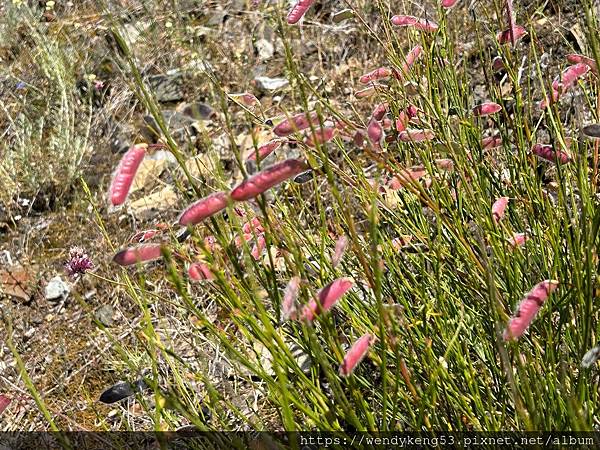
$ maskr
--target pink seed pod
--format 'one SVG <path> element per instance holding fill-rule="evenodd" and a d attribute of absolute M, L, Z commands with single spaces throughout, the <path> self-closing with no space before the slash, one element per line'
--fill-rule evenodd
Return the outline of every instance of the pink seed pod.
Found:
<path fill-rule="evenodd" d="M 225 209 L 228 203 L 229 197 L 226 192 L 216 192 L 205 197 L 197 201 L 191 205 L 179 216 L 178 223 L 182 226 L 194 225 L 199 223 L 211 216 Z"/>
<path fill-rule="evenodd" d="M 491 102 L 487 102 L 478 105 L 474 107 L 472 111 L 473 115 L 477 117 L 482 116 L 486 116 L 491 115 L 497 113 L 502 110 L 502 106 L 496 103 Z"/>
<path fill-rule="evenodd" d="M 191 280 L 196 281 L 211 280 L 215 279 L 215 275 L 212 272 L 207 264 L 203 263 L 196 262 L 191 264 L 188 269 L 188 275 Z"/>
<path fill-rule="evenodd" d="M 414 63 L 419 57 L 422 54 L 423 50 L 422 46 L 417 45 L 411 49 L 407 54 L 404 62 L 402 66 L 402 71 L 406 76 L 410 70 Z"/>
<path fill-rule="evenodd" d="M 518 339 L 526 330 L 530 325 L 543 304 L 554 290 L 558 287 L 559 283 L 557 280 L 545 280 L 533 287 L 531 291 L 527 293 L 518 306 L 515 314 L 509 321 L 506 329 L 503 334 L 503 338 L 505 341 Z"/>
<path fill-rule="evenodd" d="M 568 54 L 566 57 L 569 62 L 573 64 L 579 64 L 581 63 L 587 65 L 594 74 L 598 75 L 599 73 L 598 68 L 596 63 L 593 59 L 583 55 L 575 54 Z"/>
<path fill-rule="evenodd" d="M 146 144 L 139 144 L 131 147 L 123 156 L 117 168 L 109 190 L 111 204 L 116 207 L 122 205 L 126 200 L 137 171 L 143 159 L 144 159 L 147 146 Z"/>
<path fill-rule="evenodd" d="M 434 161 L 436 166 L 440 169 L 446 171 L 450 171 L 454 170 L 455 165 L 453 160 L 448 158 L 439 158 L 441 159 L 437 159 Z"/>
<path fill-rule="evenodd" d="M 281 313 L 283 320 L 296 320 L 298 316 L 298 310 L 297 297 L 298 297 L 301 279 L 297 276 L 293 276 L 289 281 L 285 289 L 281 306 Z"/>
<path fill-rule="evenodd" d="M 356 367 L 365 357 L 375 340 L 374 336 L 367 333 L 360 338 L 354 343 L 346 354 L 339 369 L 339 374 L 344 377 L 346 377 L 352 374 Z"/>
<path fill-rule="evenodd" d="M 228 97 L 237 101 L 238 101 L 246 106 L 247 106 L 251 107 L 256 105 L 260 105 L 260 101 L 253 95 L 249 93 L 245 92 L 244 93 L 230 94 L 228 94 Z"/>
<path fill-rule="evenodd" d="M 571 158 L 567 152 L 560 150 L 555 150 L 552 145 L 536 144 L 532 147 L 532 153 L 537 156 L 546 160 L 557 163 L 565 164 L 571 161 Z"/>
<path fill-rule="evenodd" d="M 332 267 L 335 268 L 339 265 L 348 245 L 349 241 L 348 237 L 346 235 L 342 235 L 337 239 L 334 251 L 332 258 Z"/>
<path fill-rule="evenodd" d="M 457 2 L 457 0 L 442 0 L 441 3 L 442 7 L 446 8 L 450 8 L 454 6 Z"/>
<path fill-rule="evenodd" d="M 251 221 L 246 222 L 242 227 L 242 232 L 245 233 L 252 233 L 259 234 L 265 231 L 265 230 L 259 218 L 258 217 L 254 217 Z"/>
<path fill-rule="evenodd" d="M 372 120 L 381 121 L 387 112 L 388 108 L 388 102 L 378 104 L 373 111 L 371 116 Z"/>
<path fill-rule="evenodd" d="M 303 309 L 301 319 L 311 322 L 321 313 L 329 311 L 340 299 L 347 291 L 351 289 L 354 284 L 350 278 L 339 278 L 330 283 L 319 291 L 317 295 L 317 299 L 312 299 Z"/>
<path fill-rule="evenodd" d="M 296 24 L 305 14 L 310 7 L 314 2 L 314 0 L 299 0 L 292 8 L 288 13 L 287 20 L 288 24 Z"/>
<path fill-rule="evenodd" d="M 247 160 L 256 160 L 258 156 L 261 160 L 265 158 L 276 150 L 282 145 L 282 140 L 276 139 L 268 142 L 262 145 L 255 150 L 248 156 Z"/>
<path fill-rule="evenodd" d="M 362 130 L 357 130 L 354 135 L 353 138 L 353 142 L 357 147 L 362 148 L 364 144 L 367 134 Z"/>
<path fill-rule="evenodd" d="M 404 169 L 397 174 L 392 177 L 388 184 L 389 188 L 393 190 L 397 190 L 401 188 L 411 184 L 412 182 L 417 181 L 426 175 L 427 175 L 427 170 L 422 166 L 416 166 L 408 169 Z"/>
<path fill-rule="evenodd" d="M 360 84 L 368 84 L 373 81 L 381 79 L 390 77 L 392 74 L 392 70 L 386 67 L 380 67 L 368 73 L 363 75 L 359 79 Z"/>
<path fill-rule="evenodd" d="M 324 127 L 326 128 L 317 129 L 313 134 L 309 134 L 305 140 L 305 144 L 310 147 L 315 147 L 316 143 L 323 144 L 330 141 L 334 138 L 337 133 L 337 129 L 332 127 Z"/>
<path fill-rule="evenodd" d="M 369 141 L 371 145 L 375 151 L 381 151 L 383 142 L 385 137 L 385 134 L 382 125 L 377 121 L 372 119 L 369 123 L 367 130 L 367 134 Z"/>
<path fill-rule="evenodd" d="M 12 399 L 4 395 L 0 394 L 0 415 L 5 411 L 10 404 Z"/>
<path fill-rule="evenodd" d="M 409 129 L 399 132 L 398 139 L 403 142 L 419 142 L 432 140 L 435 136 L 433 131 L 428 129 Z"/>
<path fill-rule="evenodd" d="M 529 237 L 526 233 L 514 233 L 512 237 L 508 239 L 508 242 L 511 247 L 515 248 L 523 246 L 530 238 Z"/>
<path fill-rule="evenodd" d="M 405 131 L 407 128 L 410 118 L 409 118 L 407 113 L 403 111 L 400 111 L 398 117 L 395 122 L 396 130 L 399 132 Z"/>
<path fill-rule="evenodd" d="M 265 238 L 263 234 L 262 234 L 257 237 L 256 242 L 253 247 L 251 251 L 251 257 L 252 255 L 255 260 L 258 260 L 262 254 L 266 246 L 266 242 Z"/>
<path fill-rule="evenodd" d="M 240 248 L 243 244 L 244 242 L 248 242 L 255 236 L 251 233 L 243 233 L 241 237 L 239 235 L 234 238 L 234 243 L 237 248 Z"/>
<path fill-rule="evenodd" d="M 134 265 L 138 263 L 146 262 L 162 258 L 161 257 L 161 244 L 146 244 L 129 248 L 119 251 L 113 258 L 113 262 L 114 262 L 122 266 L 127 266 Z"/>
<path fill-rule="evenodd" d="M 312 125 L 318 124 L 318 117 L 316 112 L 309 113 L 301 113 L 294 116 L 288 119 L 284 120 L 276 126 L 273 130 L 274 134 L 280 137 L 287 136 L 296 132 L 310 127 L 311 123 Z"/>
<path fill-rule="evenodd" d="M 134 234 L 129 240 L 129 242 L 134 243 L 142 243 L 147 241 L 151 239 L 157 235 L 161 233 L 161 231 L 157 229 L 150 229 L 152 230 L 148 230 L 140 231 Z"/>
<path fill-rule="evenodd" d="M 491 209 L 492 213 L 492 217 L 495 223 L 498 223 L 505 213 L 506 208 L 510 199 L 509 197 L 500 197 L 493 203 Z"/>
<path fill-rule="evenodd" d="M 565 92 L 575 84 L 578 79 L 587 73 L 591 69 L 587 64 L 580 63 L 568 67 L 562 72 L 560 76 L 555 79 L 552 84 L 552 89 L 558 91 L 560 95 Z"/>
<path fill-rule="evenodd" d="M 519 40 L 528 33 L 527 32 L 524 27 L 517 25 L 516 24 L 513 28 L 512 38 L 510 28 L 500 32 L 496 36 L 499 43 L 504 44 L 511 42 L 514 36 L 514 42 Z"/>
<path fill-rule="evenodd" d="M 396 15 L 391 18 L 392 25 L 401 26 L 412 27 L 422 31 L 431 32 L 435 32 L 440 27 L 435 22 L 425 19 L 420 19 L 416 17 L 412 16 L 404 15 Z"/>
<path fill-rule="evenodd" d="M 503 140 L 502 142 L 502 138 L 498 135 L 494 136 L 488 137 L 482 139 L 482 147 L 484 150 L 488 150 L 502 146 Z"/>
<path fill-rule="evenodd" d="M 305 171 L 309 168 L 304 162 L 294 159 L 289 159 L 273 165 L 257 173 L 240 184 L 231 191 L 230 196 L 234 201 L 245 201 L 256 197 L 264 192 L 288 179 Z"/>
<path fill-rule="evenodd" d="M 368 87 L 355 92 L 354 96 L 358 99 L 366 98 L 371 96 L 375 94 L 376 90 L 375 85 L 372 84 L 372 85 Z M 376 86 L 381 87 L 381 84 Z"/>

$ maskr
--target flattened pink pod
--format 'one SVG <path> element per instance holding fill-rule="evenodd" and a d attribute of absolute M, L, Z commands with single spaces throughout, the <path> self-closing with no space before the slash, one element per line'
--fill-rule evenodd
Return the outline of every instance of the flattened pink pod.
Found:
<path fill-rule="evenodd" d="M 511 247 L 516 248 L 522 246 L 529 240 L 529 236 L 525 233 L 515 233 L 512 237 L 508 239 L 508 242 Z"/>
<path fill-rule="evenodd" d="M 428 129 L 408 129 L 399 133 L 398 137 L 400 141 L 405 142 L 417 142 L 428 141 L 434 139 L 435 135 L 433 131 Z"/>
<path fill-rule="evenodd" d="M 405 61 L 402 66 L 402 72 L 406 75 L 414 64 L 414 63 L 419 57 L 422 54 L 423 50 L 422 46 L 417 45 L 411 49 L 407 54 L 405 58 Z"/>
<path fill-rule="evenodd" d="M 434 32 L 440 27 L 435 22 L 425 19 L 420 19 L 416 17 L 407 15 L 396 15 L 391 18 L 392 25 L 400 26 L 413 27 L 421 31 Z"/>
<path fill-rule="evenodd" d="M 412 182 L 417 181 L 423 177 L 427 174 L 427 170 L 422 166 L 416 166 L 401 171 L 390 180 L 388 185 L 390 189 L 397 190 L 401 188 L 411 184 Z"/>
<path fill-rule="evenodd" d="M 304 162 L 294 159 L 289 159 L 280 163 L 272 165 L 249 178 L 240 184 L 231 191 L 230 196 L 234 201 L 243 201 L 251 199 L 261 194 L 267 190 L 281 183 L 286 180 L 307 170 L 308 166 Z"/>
<path fill-rule="evenodd" d="M 320 314 L 330 310 L 348 290 L 350 290 L 354 284 L 350 278 L 341 278 L 335 280 L 320 290 L 316 299 L 311 300 L 303 309 L 301 319 L 311 322 Z"/>
<path fill-rule="evenodd" d="M 345 377 L 349 376 L 355 369 L 358 364 L 364 359 L 375 339 L 373 335 L 367 333 L 360 338 L 354 343 L 346 354 L 339 369 L 339 374 Z"/>
<path fill-rule="evenodd" d="M 396 130 L 399 132 L 405 131 L 407 128 L 410 119 L 407 114 L 406 112 L 402 111 L 399 112 L 399 117 L 397 118 L 395 122 Z"/>
<path fill-rule="evenodd" d="M 568 54 L 566 57 L 569 62 L 573 64 L 577 64 L 581 63 L 587 65 L 594 74 L 598 75 L 598 68 L 596 63 L 593 59 L 583 55 L 575 54 Z"/>
<path fill-rule="evenodd" d="M 160 230 L 156 229 L 150 229 L 152 230 L 148 230 L 140 231 L 134 234 L 129 240 L 129 242 L 134 243 L 142 243 L 147 241 L 151 239 L 160 233 Z"/>
<path fill-rule="evenodd" d="M 347 235 L 342 235 L 337 239 L 334 251 L 332 258 L 332 267 L 335 268 L 339 265 L 347 247 L 349 242 Z"/>
<path fill-rule="evenodd" d="M 499 43 L 502 44 L 510 43 L 512 41 L 510 28 L 505 30 L 498 33 L 496 37 Z M 528 33 L 525 28 L 516 24 L 513 28 L 512 38 L 513 36 L 515 42 L 519 40 Z"/>
<path fill-rule="evenodd" d="M 442 0 L 441 5 L 445 8 L 450 8 L 454 6 L 457 2 L 457 0 Z"/>
<path fill-rule="evenodd" d="M 281 137 L 289 135 L 293 133 L 310 127 L 312 122 L 313 125 L 318 124 L 318 117 L 316 112 L 312 112 L 310 113 L 301 113 L 283 121 L 276 126 L 273 130 L 274 134 Z"/>
<path fill-rule="evenodd" d="M 215 275 L 212 272 L 207 264 L 203 263 L 196 262 L 191 264 L 188 269 L 188 275 L 191 280 L 196 281 L 211 280 L 215 279 Z"/>
<path fill-rule="evenodd" d="M 498 135 L 494 136 L 488 137 L 482 139 L 482 148 L 486 150 L 492 149 L 495 148 L 502 146 L 503 140 L 502 142 L 502 138 Z"/>
<path fill-rule="evenodd" d="M 258 155 L 261 160 L 268 156 L 276 150 L 282 145 L 282 140 L 276 139 L 268 142 L 262 145 L 255 150 L 248 156 L 247 160 L 256 160 Z"/>
<path fill-rule="evenodd" d="M 179 217 L 178 221 L 181 226 L 194 225 L 219 212 L 226 208 L 229 198 L 227 192 L 216 192 L 205 197 L 197 201 L 188 207 Z"/>
<path fill-rule="evenodd" d="M 370 142 L 373 148 L 377 151 L 381 151 L 385 135 L 383 128 L 379 122 L 372 119 L 369 123 L 367 130 L 367 135 Z"/>
<path fill-rule="evenodd" d="M 253 247 L 251 251 L 251 256 L 256 260 L 258 260 L 262 254 L 266 246 L 266 242 L 265 238 L 263 234 L 262 234 L 257 237 L 256 242 Z"/>
<path fill-rule="evenodd" d="M 509 321 L 503 335 L 505 341 L 517 339 L 523 334 L 530 325 L 543 304 L 554 290 L 558 287 L 559 283 L 557 280 L 545 280 L 538 284 L 529 292 L 525 296 L 518 306 L 515 314 Z"/>
<path fill-rule="evenodd" d="M 229 97 L 233 99 L 238 101 L 247 106 L 254 106 L 261 103 L 259 101 L 254 95 L 246 92 L 243 93 L 235 94 L 228 94 Z"/>
<path fill-rule="evenodd" d="M 363 84 L 367 84 L 375 80 L 377 80 L 390 77 L 392 74 L 392 70 L 386 67 L 380 67 L 368 73 L 363 75 L 359 78 L 359 82 Z"/>
<path fill-rule="evenodd" d="M 122 266 L 127 266 L 134 265 L 138 263 L 146 262 L 162 258 L 161 257 L 161 244 L 147 244 L 125 249 L 118 252 L 113 258 L 113 262 L 114 262 Z"/>
<path fill-rule="evenodd" d="M 292 8 L 288 13 L 287 20 L 288 24 L 296 24 L 305 14 L 310 7 L 314 2 L 314 0 L 299 0 Z"/>
<path fill-rule="evenodd" d="M 575 84 L 578 79 L 587 73 L 591 69 L 588 65 L 581 63 L 567 67 L 562 73 L 560 77 L 555 79 L 552 84 L 552 88 L 560 93 L 564 93 Z"/>
<path fill-rule="evenodd" d="M 509 197 L 500 197 L 493 203 L 491 209 L 492 213 L 492 217 L 495 223 L 498 223 L 504 215 L 507 206 L 510 199 Z"/>
<path fill-rule="evenodd" d="M 474 107 L 472 111 L 473 115 L 477 117 L 480 116 L 485 116 L 497 113 L 502 110 L 502 106 L 496 103 L 492 102 L 487 102 L 478 105 Z"/>
<path fill-rule="evenodd" d="M 281 308 L 283 308 L 281 312 L 283 320 L 287 320 L 289 319 L 296 320 L 298 313 L 297 299 L 299 292 L 301 278 L 297 276 L 293 276 L 289 281 L 284 292 Z"/>
<path fill-rule="evenodd" d="M 364 98 L 370 97 L 376 93 L 376 90 L 375 85 L 372 85 L 368 87 L 355 92 L 355 97 L 359 99 Z"/>
<path fill-rule="evenodd" d="M 128 150 L 123 156 L 117 168 L 110 187 L 110 201 L 113 206 L 119 206 L 123 204 L 127 198 L 136 173 L 145 155 L 147 145 L 143 144 L 141 145 L 135 145 Z"/>
<path fill-rule="evenodd" d="M 376 106 L 372 113 L 371 119 L 378 121 L 381 121 L 385 115 L 388 109 L 388 104 L 389 103 L 385 102 Z"/>
<path fill-rule="evenodd" d="M 245 223 L 242 227 L 242 232 L 245 233 L 252 233 L 259 234 L 265 231 L 259 218 L 258 217 L 254 217 L 249 221 Z"/>
<path fill-rule="evenodd" d="M 571 161 L 571 157 L 565 151 L 559 150 L 555 150 L 552 145 L 536 144 L 532 147 L 532 153 L 537 156 L 546 160 L 557 163 L 565 164 Z"/>
<path fill-rule="evenodd" d="M 450 171 L 454 170 L 455 165 L 453 160 L 448 158 L 439 158 L 441 159 L 437 159 L 434 161 L 437 167 L 442 170 L 446 171 Z"/>
<path fill-rule="evenodd" d="M 332 140 L 337 133 L 337 129 L 332 127 L 327 127 L 318 129 L 313 133 L 308 135 L 304 143 L 310 147 L 315 147 L 316 143 L 323 144 Z"/>
<path fill-rule="evenodd" d="M 503 60 L 501 56 L 496 56 L 492 61 L 492 69 L 496 72 L 498 72 L 504 69 L 505 67 Z"/>
<path fill-rule="evenodd" d="M 0 395 L 0 414 L 2 414 L 10 404 L 11 403 L 11 399 L 8 397 L 4 395 Z"/>

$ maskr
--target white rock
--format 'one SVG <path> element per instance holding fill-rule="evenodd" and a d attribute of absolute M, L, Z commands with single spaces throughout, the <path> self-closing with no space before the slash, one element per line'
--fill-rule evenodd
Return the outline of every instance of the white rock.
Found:
<path fill-rule="evenodd" d="M 258 88 L 263 91 L 268 92 L 274 91 L 289 86 L 289 81 L 284 78 L 273 78 L 260 76 L 255 78 L 255 81 Z"/>
<path fill-rule="evenodd" d="M 258 54 L 258 58 L 263 61 L 270 59 L 274 54 L 275 49 L 272 43 L 265 39 L 258 39 L 255 44 L 255 48 Z"/>
<path fill-rule="evenodd" d="M 55 300 L 60 299 L 67 296 L 70 292 L 70 288 L 68 284 L 63 281 L 60 276 L 56 276 L 50 280 L 45 289 L 45 296 L 46 300 Z"/>

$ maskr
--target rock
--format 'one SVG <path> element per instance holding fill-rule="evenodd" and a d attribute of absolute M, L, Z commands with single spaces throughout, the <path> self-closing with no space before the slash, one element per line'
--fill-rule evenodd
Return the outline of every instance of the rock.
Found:
<path fill-rule="evenodd" d="M 259 60 L 264 61 L 269 59 L 273 57 L 275 50 L 274 45 L 266 39 L 260 39 L 255 42 L 254 47 L 258 55 Z"/>
<path fill-rule="evenodd" d="M 195 120 L 212 120 L 217 117 L 217 113 L 208 105 L 204 103 L 200 102 L 195 102 L 186 105 L 182 108 L 181 112 L 185 115 Z"/>
<path fill-rule="evenodd" d="M 50 301 L 54 300 L 58 300 L 63 298 L 67 296 L 70 292 L 70 288 L 68 284 L 63 281 L 60 276 L 56 276 L 50 280 L 46 287 L 45 292 L 45 299 Z"/>
<path fill-rule="evenodd" d="M 176 102 L 183 99 L 183 92 L 182 88 L 183 82 L 182 74 L 175 69 L 164 74 L 154 75 L 148 77 L 148 83 L 155 95 L 158 102 L 164 103 L 169 102 Z"/>
<path fill-rule="evenodd" d="M 270 93 L 289 86 L 289 81 L 284 78 L 272 78 L 264 76 L 257 76 L 254 80 L 258 89 L 259 89 L 265 93 Z"/>
<path fill-rule="evenodd" d="M 107 327 L 111 327 L 114 323 L 113 317 L 114 315 L 114 310 L 111 305 L 107 304 L 102 306 L 95 311 L 94 317 L 101 323 Z"/>
<path fill-rule="evenodd" d="M 198 133 L 195 119 L 183 113 L 171 110 L 165 110 L 163 113 L 163 119 L 173 139 L 180 145 L 185 143 L 194 138 Z M 155 144 L 162 135 L 160 128 L 154 117 L 148 115 L 143 117 L 144 124 L 140 127 L 140 132 L 145 139 Z"/>
<path fill-rule="evenodd" d="M 131 396 L 135 394 L 133 387 L 129 383 L 124 381 L 120 381 L 103 392 L 100 396 L 99 400 L 103 403 L 107 404 L 111 404 L 119 401 Z"/>

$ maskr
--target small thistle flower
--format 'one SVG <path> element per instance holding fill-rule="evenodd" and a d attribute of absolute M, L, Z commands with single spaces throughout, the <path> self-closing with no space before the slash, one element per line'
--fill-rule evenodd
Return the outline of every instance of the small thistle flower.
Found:
<path fill-rule="evenodd" d="M 94 268 L 94 265 L 88 255 L 83 248 L 79 247 L 72 247 L 69 251 L 69 259 L 65 264 L 65 268 L 69 276 L 74 278 Z"/>

